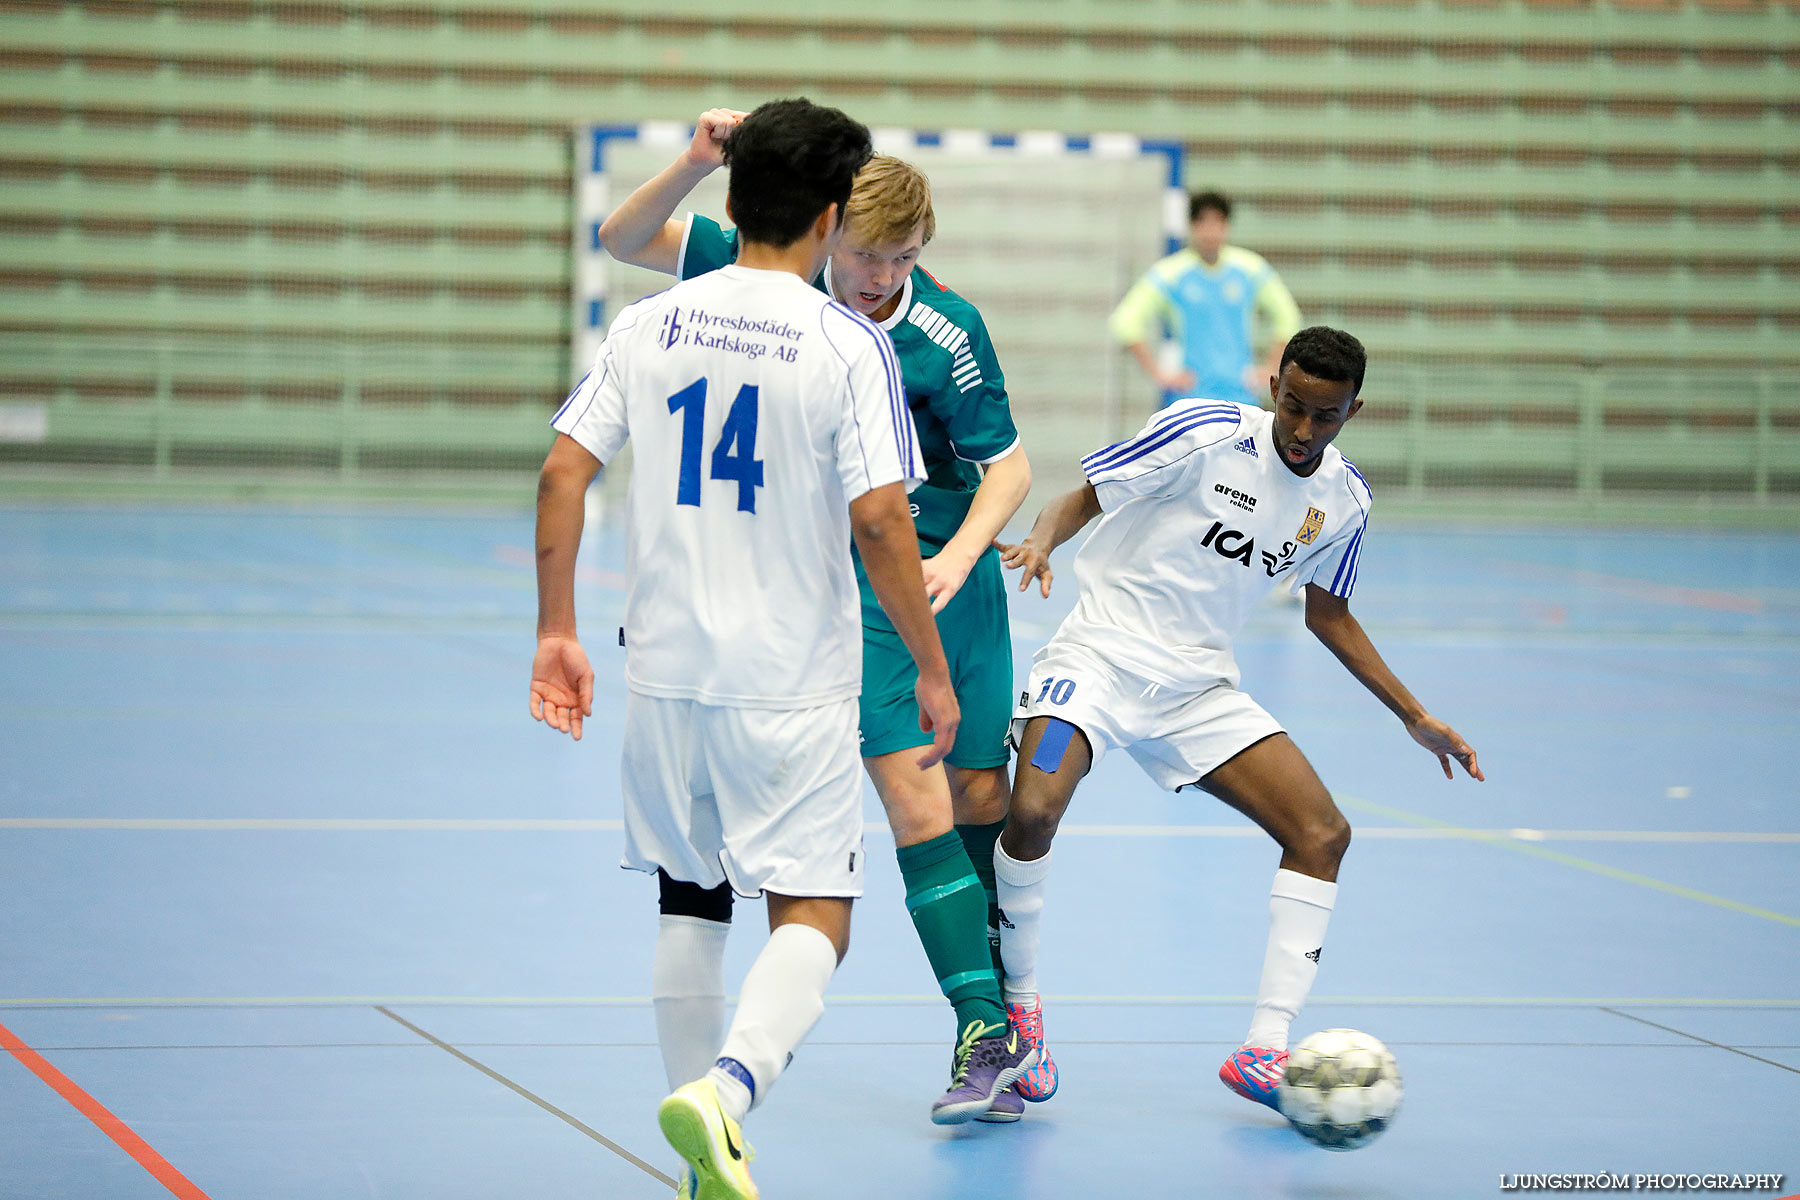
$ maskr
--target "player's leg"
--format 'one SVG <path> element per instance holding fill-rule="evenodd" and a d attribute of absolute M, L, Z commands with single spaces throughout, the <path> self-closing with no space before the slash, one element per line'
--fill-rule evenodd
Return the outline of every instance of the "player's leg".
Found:
<path fill-rule="evenodd" d="M 986 1111 L 1032 1051 L 1003 1048 L 1011 1041 L 987 935 L 987 896 L 954 823 L 952 795 L 944 765 L 921 771 L 916 761 L 930 737 L 921 731 L 915 693 L 916 666 L 895 632 L 871 621 L 865 608 L 863 689 L 859 715 L 864 765 L 882 803 L 892 831 L 910 915 L 940 987 L 956 1011 L 957 1031 L 950 1089 L 933 1103 L 932 1118 L 936 1123 L 960 1123 Z M 958 692 L 965 716 L 950 756 L 968 762 L 982 727 L 981 706 L 964 699 L 963 677 L 957 675 Z M 988 758 L 1004 765 L 1005 708 L 997 718 L 990 714 Z M 954 672 L 966 661 L 957 626 L 943 621 L 939 625 Z"/>
<path fill-rule="evenodd" d="M 961 838 L 953 827 L 950 789 L 942 766 L 919 770 L 917 747 L 864 759 L 864 765 L 887 813 L 913 924 L 943 992 L 954 1008 L 959 1032 L 975 1025 L 1003 1033 L 1005 1022 L 986 937 L 986 894 Z"/>
<path fill-rule="evenodd" d="M 703 1075 L 722 1041 L 724 1020 L 723 954 L 732 900 L 718 857 L 723 844 L 711 786 L 693 741 L 694 706 L 687 701 L 645 696 L 634 692 L 627 695 L 621 769 L 625 843 L 622 865 L 658 876 L 660 916 L 653 965 L 652 991 L 659 1045 L 671 1088 Z"/>
<path fill-rule="evenodd" d="M 987 929 L 990 954 L 997 976 L 1001 969 L 998 930 L 998 905 L 994 872 L 994 851 L 1003 828 L 1012 790 L 1005 761 L 997 765 L 972 768 L 946 763 L 955 827 L 988 902 Z"/>
<path fill-rule="evenodd" d="M 700 1078 L 676 1089 L 659 1107 L 659 1125 L 670 1144 L 681 1154 L 690 1172 L 683 1185 L 696 1200 L 755 1200 L 757 1193 L 746 1168 L 753 1155 L 741 1127 L 750 1110 L 763 1100 L 823 1011 L 825 991 L 848 946 L 852 900 L 847 897 L 790 897 L 766 892 L 771 933 L 745 978 L 731 1026 L 711 1068 Z"/>
<path fill-rule="evenodd" d="M 946 631 L 946 652 L 950 654 L 962 719 L 957 740 L 946 760 L 955 826 L 987 895 L 990 954 L 999 973 L 998 927 L 993 854 L 1010 802 L 1011 725 L 1015 698 L 1014 657 L 1008 614 L 1007 592 L 997 553 L 990 549 L 982 554 L 959 591 L 939 617 L 940 630 Z"/>
<path fill-rule="evenodd" d="M 1276 1090 L 1285 1069 L 1289 1030 L 1315 980 L 1325 935 L 1336 896 L 1338 868 L 1352 838 L 1350 827 L 1307 760 L 1286 733 L 1276 733 L 1246 748 L 1202 778 L 1199 785 L 1253 820 L 1279 844 L 1282 858 L 1271 891 L 1269 940 L 1250 1029 L 1241 1048 L 1221 1069 L 1221 1078 L 1239 1094 L 1274 1107 Z"/>
<path fill-rule="evenodd" d="M 950 790 L 942 765 L 920 771 L 917 746 L 863 760 L 887 813 L 913 924 L 942 990 L 955 1009 L 958 1031 L 950 1088 L 932 1104 L 934 1123 L 956 1125 L 987 1112 L 998 1094 L 1036 1059 L 1030 1048 L 1011 1037 L 986 936 L 987 897 L 952 821 Z"/>
<path fill-rule="evenodd" d="M 1016 773 L 1005 827 L 994 854 L 1003 973 L 1003 996 L 1011 1022 L 1039 1051 L 1038 1061 L 1017 1085 L 1020 1096 L 1038 1103 L 1053 1096 L 1060 1079 L 1044 1039 L 1043 1014 L 1036 974 L 1040 934 L 1054 835 L 1079 783 L 1091 767 L 1093 756 L 1089 739 L 1081 729 L 1061 719 L 1038 716 L 1023 722 Z"/>
<path fill-rule="evenodd" d="M 710 888 L 672 878 L 666 871 L 658 870 L 660 919 L 653 961 L 653 1004 L 659 1043 L 671 1091 L 705 1073 L 717 1056 L 724 1037 L 725 999 L 723 960 L 734 902 L 729 883 Z"/>
<path fill-rule="evenodd" d="M 751 1155 L 739 1125 L 753 1106 L 762 1102 L 823 1010 L 823 996 L 848 941 L 850 902 L 861 890 L 862 829 L 860 781 L 855 750 L 856 704 L 848 700 L 804 711 L 735 709 L 694 704 L 688 708 L 696 781 L 708 788 L 709 802 L 692 806 L 697 818 L 707 812 L 716 823 L 714 867 L 738 893 L 769 895 L 771 933 L 739 990 L 739 1003 L 709 1071 L 672 1092 L 658 1111 L 662 1130 L 688 1166 L 684 1185 L 696 1200 L 755 1200 L 747 1165 Z"/>

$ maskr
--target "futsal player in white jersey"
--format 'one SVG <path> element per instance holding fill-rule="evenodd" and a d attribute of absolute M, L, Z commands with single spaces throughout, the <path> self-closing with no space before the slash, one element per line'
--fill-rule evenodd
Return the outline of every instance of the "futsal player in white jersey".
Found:
<path fill-rule="evenodd" d="M 1312 986 L 1351 829 L 1322 783 L 1282 727 L 1240 688 L 1232 643 L 1247 613 L 1276 584 L 1304 589 L 1307 627 L 1452 775 L 1452 757 L 1475 779 L 1483 779 L 1474 751 L 1452 728 L 1429 714 L 1390 671 L 1349 609 L 1372 498 L 1366 481 L 1331 443 L 1359 407 L 1366 355 L 1354 336 L 1314 326 L 1289 339 L 1270 385 L 1275 411 L 1204 399 L 1181 400 L 1158 413 L 1138 435 L 1084 458 L 1085 484 L 1047 504 L 1022 544 L 1001 547 L 1003 560 L 1049 596 L 1051 552 L 1100 517 L 1074 561 L 1079 602 L 1034 660 L 1012 727 L 1019 753 L 1012 806 L 996 857 L 1006 1000 L 1034 1003 L 1039 931 L 1055 833 L 1080 780 L 1106 752 L 1123 749 L 1162 788 L 1202 788 L 1253 819 L 1282 850 L 1270 900 L 1271 927 L 1256 1004 L 1244 1045 L 1221 1066 L 1220 1078 L 1239 1095 L 1275 1107 L 1292 1023 Z"/>
<path fill-rule="evenodd" d="M 857 700 L 861 683 L 859 593 L 849 551 L 854 538 L 879 599 L 918 665 L 921 720 L 934 736 L 923 763 L 938 762 L 953 744 L 960 716 L 924 585 L 906 491 L 925 476 L 891 341 L 873 323 L 809 286 L 836 241 L 855 173 L 870 156 L 869 131 L 837 110 L 794 99 L 766 104 L 744 119 L 728 147 L 729 207 L 743 242 L 737 262 L 622 309 L 591 370 L 552 422 L 559 434 L 539 479 L 539 640 L 531 686 L 532 714 L 577 737 L 591 708 L 592 672 L 574 633 L 573 574 L 587 484 L 631 439 L 636 454 L 627 497 L 626 717 L 623 741 L 624 865 L 659 875 L 662 913 L 654 968 L 658 1033 L 673 1091 L 658 1111 L 664 1134 L 688 1164 L 678 1195 L 704 1200 L 754 1200 L 740 1121 L 766 1094 L 822 1011 L 822 995 L 847 947 L 851 904 L 864 874 Z M 772 934 L 745 979 L 729 1032 L 723 1026 L 722 956 L 732 892 L 766 896 Z"/>

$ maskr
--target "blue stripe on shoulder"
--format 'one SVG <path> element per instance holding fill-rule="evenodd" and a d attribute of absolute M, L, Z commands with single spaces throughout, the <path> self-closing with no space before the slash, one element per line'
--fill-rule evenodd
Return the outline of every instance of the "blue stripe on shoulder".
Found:
<path fill-rule="evenodd" d="M 1226 420 L 1241 422 L 1241 410 L 1236 404 L 1217 404 L 1176 411 L 1176 415 L 1159 423 L 1154 423 L 1149 431 L 1135 439 L 1123 441 L 1094 452 L 1082 460 L 1083 468 L 1089 472 L 1108 469 L 1124 464 L 1164 444 L 1183 433 L 1204 424 Z"/>

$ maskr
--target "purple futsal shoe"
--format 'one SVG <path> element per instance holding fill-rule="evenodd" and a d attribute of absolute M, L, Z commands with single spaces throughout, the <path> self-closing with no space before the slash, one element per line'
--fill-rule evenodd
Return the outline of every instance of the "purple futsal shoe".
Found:
<path fill-rule="evenodd" d="M 992 1110 L 997 1097 L 1035 1064 L 1038 1051 L 1009 1027 L 971 1022 L 964 1030 L 954 1055 L 951 1087 L 932 1104 L 931 1117 L 933 1123 L 943 1125 L 962 1124 Z"/>

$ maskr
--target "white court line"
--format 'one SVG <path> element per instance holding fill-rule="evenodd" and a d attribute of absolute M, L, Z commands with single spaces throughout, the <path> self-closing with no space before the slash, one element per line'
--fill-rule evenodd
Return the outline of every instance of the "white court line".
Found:
<path fill-rule="evenodd" d="M 619 832 L 624 827 L 620 819 L 420 818 L 246 818 L 0 817 L 0 829 L 158 831 L 461 832 Z M 1415 840 L 1489 840 L 1502 837 L 1525 842 L 1567 841 L 1578 842 L 1753 844 L 1800 844 L 1800 832 L 1485 829 L 1396 826 L 1361 826 L 1354 831 L 1358 839 Z M 1267 835 L 1252 825 L 1073 824 L 1061 826 L 1058 836 L 1140 838 L 1262 838 Z M 886 825 L 866 824 L 865 836 L 892 836 Z"/>
<path fill-rule="evenodd" d="M 649 995 L 578 996 L 322 995 L 214 996 L 62 997 L 0 997 L 0 1008 L 345 1007 L 557 1008 L 652 1007 Z M 1611 1007 L 1788 1010 L 1800 1009 L 1800 999 L 1691 997 L 1358 995 L 1310 995 L 1308 1005 L 1398 1006 L 1459 1008 L 1526 1007 Z M 1046 1002 L 1094 1007 L 1237 1006 L 1253 1003 L 1257 997 L 1247 994 L 1044 994 Z M 894 1007 L 935 1007 L 945 1003 L 941 994 L 832 993 L 828 1001 L 835 1006 Z"/>

